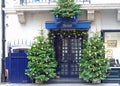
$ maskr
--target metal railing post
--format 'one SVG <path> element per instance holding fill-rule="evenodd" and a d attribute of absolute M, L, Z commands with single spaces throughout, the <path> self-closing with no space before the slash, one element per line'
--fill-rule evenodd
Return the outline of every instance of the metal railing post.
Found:
<path fill-rule="evenodd" d="M 2 8 L 1 12 L 2 14 L 1 18 L 2 20 L 1 19 L 2 23 L 2 69 L 1 78 L 1 82 L 5 82 L 5 44 L 6 40 L 5 39 L 5 10 L 4 12 L 3 8 L 5 8 L 5 0 L 2 0 L 1 8 Z"/>

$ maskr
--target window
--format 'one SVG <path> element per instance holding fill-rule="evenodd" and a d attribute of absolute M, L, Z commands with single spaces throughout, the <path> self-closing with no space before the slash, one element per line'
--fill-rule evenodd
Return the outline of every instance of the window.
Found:
<path fill-rule="evenodd" d="M 105 46 L 106 52 L 105 56 L 109 58 L 110 58 L 110 66 L 113 67 L 120 67 L 120 63 L 119 65 L 120 59 L 120 31 L 104 31 L 104 36 Z"/>

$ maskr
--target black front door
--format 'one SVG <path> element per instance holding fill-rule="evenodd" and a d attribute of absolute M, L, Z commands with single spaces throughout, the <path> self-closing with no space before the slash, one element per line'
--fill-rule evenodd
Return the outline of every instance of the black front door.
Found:
<path fill-rule="evenodd" d="M 82 39 L 81 37 L 74 37 L 70 36 L 66 37 L 59 35 L 61 36 L 57 36 L 55 39 L 56 51 L 56 57 L 58 61 L 58 63 L 57 74 L 61 77 L 77 77 L 78 79 L 79 75 L 79 64 L 78 64 L 81 57 L 81 53 Z"/>

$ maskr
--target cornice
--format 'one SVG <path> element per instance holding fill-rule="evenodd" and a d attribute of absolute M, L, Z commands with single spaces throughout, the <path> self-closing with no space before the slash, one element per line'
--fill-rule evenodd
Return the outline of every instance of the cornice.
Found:
<path fill-rule="evenodd" d="M 99 10 L 104 9 L 102 10 L 109 9 L 120 9 L 120 3 L 113 3 L 115 4 L 111 3 L 112 4 L 108 3 L 110 4 L 85 4 L 81 6 L 81 9 L 87 9 L 85 10 L 90 9 L 95 10 Z"/>
<path fill-rule="evenodd" d="M 25 19 L 25 12 L 29 11 L 33 12 L 31 11 L 39 11 L 37 12 L 44 11 L 49 11 L 56 7 L 56 5 L 26 5 L 24 6 L 16 6 L 13 8 L 4 8 L 6 14 L 14 14 L 12 13 L 16 14 L 15 13 L 18 15 L 19 21 L 21 24 L 24 24 L 26 20 Z M 87 10 L 88 15 L 87 16 L 89 21 L 94 21 L 94 18 L 95 10 L 101 10 L 104 9 L 102 10 L 111 9 L 117 9 L 118 10 L 118 14 L 117 18 L 118 16 L 118 21 L 120 21 L 120 4 L 118 3 L 114 4 L 86 4 L 82 5 L 80 9 Z"/>
<path fill-rule="evenodd" d="M 17 11 L 49 11 L 58 6 L 54 5 L 24 5 L 26 6 L 22 5 L 24 6 L 21 5 L 20 6 L 16 6 L 13 8 L 4 8 L 6 14 L 7 13 L 11 13 L 9 12 L 14 13 Z M 82 5 L 80 9 L 87 10 L 99 10 L 104 9 L 102 10 L 109 9 L 120 9 L 120 3 L 115 3 L 117 4 L 86 4 Z"/>

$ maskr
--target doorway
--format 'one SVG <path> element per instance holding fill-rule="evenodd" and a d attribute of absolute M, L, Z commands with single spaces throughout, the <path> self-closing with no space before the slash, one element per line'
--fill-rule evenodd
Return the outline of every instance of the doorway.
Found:
<path fill-rule="evenodd" d="M 83 36 L 81 34 L 82 32 L 78 30 L 78 32 L 77 30 L 75 35 L 74 31 L 61 31 L 63 32 L 55 31 L 54 34 L 54 42 L 55 48 L 56 58 L 58 62 L 57 73 L 58 76 L 65 78 L 78 78 L 79 76 L 79 62 L 81 58 L 81 53 L 83 42 Z"/>

